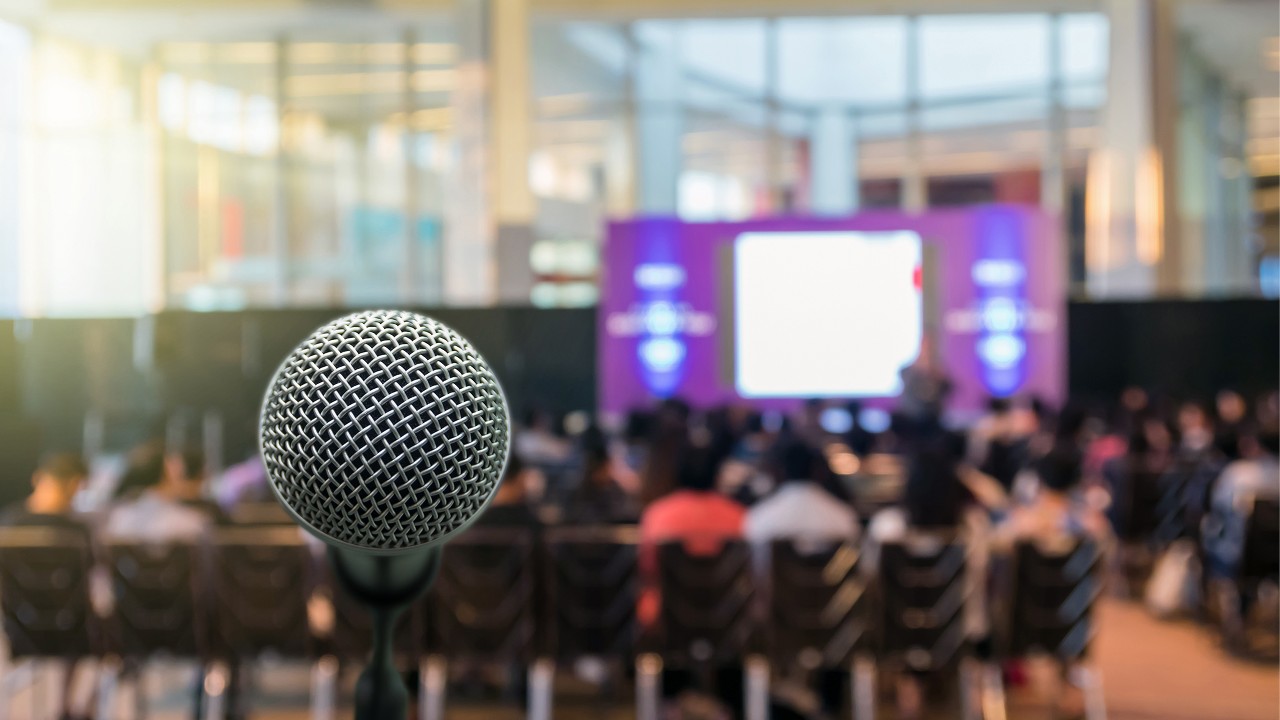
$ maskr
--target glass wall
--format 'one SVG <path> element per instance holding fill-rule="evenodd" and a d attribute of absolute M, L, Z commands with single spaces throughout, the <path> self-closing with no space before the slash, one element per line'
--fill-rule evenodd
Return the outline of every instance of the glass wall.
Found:
<path fill-rule="evenodd" d="M 298 34 L 277 42 L 211 43 L 165 43 L 158 48 L 160 117 L 165 130 L 164 185 L 169 303 L 200 310 L 274 304 L 314 305 L 436 302 L 439 296 L 443 193 L 451 161 L 449 98 L 454 50 L 445 24 L 438 27 L 404 29 L 398 33 L 336 32 Z"/>

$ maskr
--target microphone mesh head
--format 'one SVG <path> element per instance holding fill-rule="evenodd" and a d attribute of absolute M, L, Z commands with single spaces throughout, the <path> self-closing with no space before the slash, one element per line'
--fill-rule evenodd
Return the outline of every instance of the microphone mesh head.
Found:
<path fill-rule="evenodd" d="M 269 385 L 261 415 L 260 446 L 270 485 L 283 504 L 302 524 L 323 539 L 370 551 L 395 552 L 440 541 L 471 523 L 494 493 L 505 465 L 510 430 L 504 395 L 491 369 L 465 338 L 439 322 L 410 312 L 370 311 L 345 316 L 318 329 L 286 358 Z"/>

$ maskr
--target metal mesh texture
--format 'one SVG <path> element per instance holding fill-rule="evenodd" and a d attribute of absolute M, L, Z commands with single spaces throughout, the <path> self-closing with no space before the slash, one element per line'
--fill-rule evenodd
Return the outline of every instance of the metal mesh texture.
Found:
<path fill-rule="evenodd" d="M 268 477 L 277 496 L 299 519 L 320 534 L 355 547 L 383 551 L 405 550 L 438 541 L 471 522 L 494 492 L 504 468 L 509 439 L 509 421 L 502 391 L 493 373 L 469 342 L 451 329 L 427 317 L 408 312 L 372 311 L 345 316 L 316 330 L 282 363 L 268 389 L 261 415 L 260 442 Z"/>

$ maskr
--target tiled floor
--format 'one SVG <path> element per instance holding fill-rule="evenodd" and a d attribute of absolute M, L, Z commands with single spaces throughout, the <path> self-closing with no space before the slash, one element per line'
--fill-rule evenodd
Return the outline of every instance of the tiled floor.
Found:
<path fill-rule="evenodd" d="M 1101 608 L 1097 661 L 1102 675 L 1110 720 L 1276 720 L 1280 715 L 1280 681 L 1275 667 L 1248 664 L 1230 658 L 1218 648 L 1208 632 L 1190 623 L 1164 623 L 1151 619 L 1138 605 L 1108 601 Z M 255 674 L 261 697 L 254 700 L 252 720 L 301 720 L 311 717 L 307 709 L 308 670 L 304 668 L 280 666 L 262 669 Z M 189 716 L 184 704 L 192 672 L 179 666 L 150 671 L 147 683 L 153 698 L 151 720 L 180 720 Z M 587 693 L 570 691 L 557 698 L 556 720 L 629 720 L 635 716 L 628 702 L 603 703 Z M 471 704 L 458 700 L 451 704 L 446 715 L 452 720 L 516 720 L 524 716 L 518 708 Z M 1039 693 L 1025 690 L 1011 693 L 1010 720 L 1038 720 L 1051 717 Z M 16 693 L 9 718 L 13 720 L 30 720 L 32 694 L 28 685 Z M 125 709 L 133 706 L 127 691 L 120 696 L 119 718 L 132 717 Z M 930 717 L 940 720 L 955 717 L 955 711 L 938 707 Z M 890 703 L 882 703 L 884 718 L 892 717 Z M 350 708 L 340 708 L 338 718 L 350 718 Z"/>

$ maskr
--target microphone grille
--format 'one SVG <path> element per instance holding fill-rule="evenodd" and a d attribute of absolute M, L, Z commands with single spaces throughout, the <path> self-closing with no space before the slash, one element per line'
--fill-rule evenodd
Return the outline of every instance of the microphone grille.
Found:
<path fill-rule="evenodd" d="M 494 492 L 505 467 L 509 438 L 508 412 L 502 390 L 491 369 L 466 339 L 442 323 L 418 314 L 396 311 L 367 311 L 340 318 L 315 331 L 285 359 L 270 383 L 261 413 L 260 446 L 270 485 L 283 504 L 303 525 L 321 537 L 361 549 L 392 552 L 438 542 L 465 527 L 478 516 Z"/>

